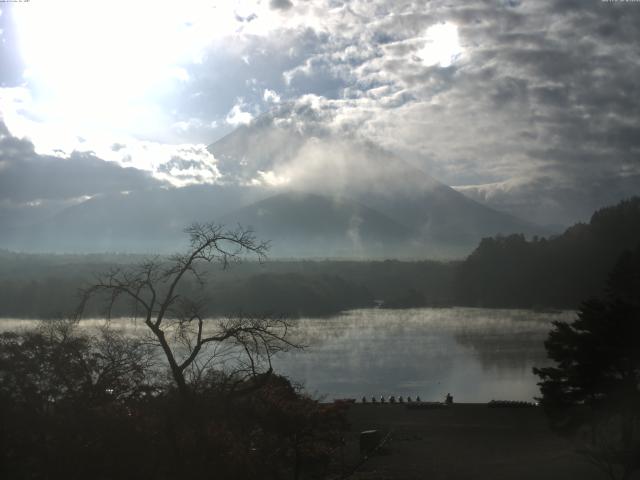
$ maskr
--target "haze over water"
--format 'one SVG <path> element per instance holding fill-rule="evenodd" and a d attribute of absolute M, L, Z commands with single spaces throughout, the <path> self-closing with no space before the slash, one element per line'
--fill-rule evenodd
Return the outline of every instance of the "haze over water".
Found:
<path fill-rule="evenodd" d="M 352 310 L 327 318 L 306 318 L 298 320 L 295 335 L 307 348 L 277 356 L 274 360 L 274 370 L 303 385 L 305 390 L 317 398 L 330 399 L 349 397 L 358 399 L 394 395 L 419 396 L 426 401 L 440 401 L 450 392 L 458 402 L 485 402 L 493 399 L 530 401 L 540 395 L 531 369 L 548 363 L 543 343 L 553 320 L 569 321 L 575 317 L 575 312 L 541 312 L 526 310 L 463 308 L 422 308 L 402 310 L 368 309 Z M 112 326 L 136 334 L 146 333 L 143 324 L 121 319 L 112 321 Z M 0 330 L 15 330 L 35 325 L 32 320 L 0 320 Z M 96 328 L 102 321 L 89 320 L 81 322 L 82 328 Z"/>
<path fill-rule="evenodd" d="M 413 396 L 420 395 L 422 400 L 442 400 L 449 391 L 457 402 L 484 402 L 492 399 L 533 400 L 539 393 L 532 367 L 548 364 L 543 344 L 553 320 L 569 321 L 576 315 L 572 312 L 539 312 L 523 310 L 458 308 L 424 308 L 404 310 L 367 309 L 350 311 L 327 319 L 301 319 L 298 332 L 310 346 L 302 352 L 289 353 L 274 361 L 276 370 L 295 380 L 302 381 L 307 391 L 327 399 L 349 397 L 358 399 L 394 395 Z"/>

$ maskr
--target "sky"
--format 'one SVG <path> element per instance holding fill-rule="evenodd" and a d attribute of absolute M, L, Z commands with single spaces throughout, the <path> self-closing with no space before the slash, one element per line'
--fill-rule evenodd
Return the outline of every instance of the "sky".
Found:
<path fill-rule="evenodd" d="M 281 117 L 295 111 L 302 131 L 326 131 L 375 145 L 402 158 L 473 199 L 541 224 L 567 224 L 586 219 L 594 209 L 640 192 L 640 2 L 588 0 L 493 0 L 437 1 L 369 0 L 306 0 L 131 2 L 35 0 L 0 4 L 0 206 L 73 201 L 112 190 L 225 182 L 225 172 L 206 146 L 239 127 L 265 116 Z"/>

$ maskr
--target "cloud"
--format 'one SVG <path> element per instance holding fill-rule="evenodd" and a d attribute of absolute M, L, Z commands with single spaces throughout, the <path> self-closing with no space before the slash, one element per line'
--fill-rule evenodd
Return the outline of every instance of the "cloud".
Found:
<path fill-rule="evenodd" d="M 161 187 L 163 183 L 153 178 L 149 174 L 133 168 L 124 168 L 114 163 L 105 161 L 90 153 L 73 153 L 65 158 L 36 154 L 32 142 L 12 136 L 4 123 L 0 121 L 0 202 L 9 202 L 13 204 L 21 204 L 54 200 L 66 200 L 80 197 L 131 190 L 137 190 Z"/>
<path fill-rule="evenodd" d="M 269 89 L 265 89 L 264 91 L 263 98 L 265 102 L 270 103 L 280 103 L 281 99 L 281 97 L 274 91 Z"/>
<path fill-rule="evenodd" d="M 195 184 L 213 184 L 218 182 L 222 176 L 217 166 L 216 160 L 206 149 L 204 145 L 185 145 L 175 148 L 169 160 L 159 164 L 154 173 L 154 177 L 166 180 L 169 183 L 178 187 Z"/>
<path fill-rule="evenodd" d="M 254 116 L 249 112 L 241 110 L 244 106 L 244 103 L 242 101 L 233 106 L 233 107 L 229 112 L 226 117 L 226 121 L 229 125 L 236 126 L 249 124 L 253 120 Z"/>
<path fill-rule="evenodd" d="M 168 185 L 179 187 L 194 184 L 210 184 L 217 183 L 222 176 L 218 168 L 217 159 L 209 152 L 205 144 L 167 144 L 128 138 L 128 139 L 109 145 L 102 143 L 97 143 L 96 156 L 122 166 L 135 168 Z"/>
<path fill-rule="evenodd" d="M 285 167 L 304 173 L 305 159 L 296 155 L 312 138 L 342 138 L 375 145 L 451 185 L 462 185 L 461 191 L 500 208 L 546 221 L 568 222 L 583 215 L 579 202 L 590 205 L 632 192 L 638 175 L 640 90 L 637 80 L 640 76 L 640 8 L 628 2 L 602 2 L 598 0 L 533 2 L 471 0 L 466 2 L 369 0 L 312 0 L 293 3 L 286 1 L 254 3 L 233 12 L 231 23 L 214 40 L 203 35 L 197 61 L 180 64 L 185 81 L 172 83 L 173 89 L 158 106 L 159 115 L 148 115 L 167 122 L 165 139 L 134 134 L 139 146 L 134 148 L 128 139 L 111 138 L 129 147 L 116 153 L 156 175 L 173 175 L 174 181 L 190 171 L 189 181 L 218 178 L 212 167 L 219 169 L 220 177 L 246 183 L 260 178 L 258 171 L 288 176 Z M 151 143 L 180 145 L 209 143 L 235 128 L 245 128 L 258 128 L 256 145 L 268 145 L 260 155 L 249 156 L 246 166 L 229 157 L 207 158 L 200 147 L 201 170 L 187 158 L 165 146 L 151 147 Z M 11 128 L 28 117 L 40 121 L 43 110 L 15 102 L 11 119 L 3 103 L 2 110 Z M 325 161 L 329 172 L 333 162 L 317 148 L 306 158 L 312 170 Z M 267 109 L 274 132 L 255 126 Z M 107 158 L 90 140 L 84 146 Z M 148 157 L 153 166 L 144 167 L 139 159 Z M 549 208 L 535 207 L 541 197 Z M 241 135 L 245 142 L 252 139 L 247 131 Z M 161 160 L 151 160 L 151 152 L 157 152 Z M 602 184 L 613 190 L 604 196 Z M 52 124 L 41 124 L 53 132 Z"/>
<path fill-rule="evenodd" d="M 256 178 L 252 179 L 248 184 L 255 186 L 262 186 L 277 187 L 286 186 L 290 184 L 291 180 L 290 178 L 278 175 L 272 171 L 267 171 L 267 172 L 258 169 Z"/>
<path fill-rule="evenodd" d="M 392 153 L 369 143 L 364 143 L 356 136 L 338 134 L 325 128 L 326 119 L 316 116 L 311 96 L 306 106 L 299 105 L 294 108 L 289 104 L 280 105 L 271 115 L 263 115 L 250 126 L 242 128 L 210 147 L 216 158 L 223 178 L 232 179 L 243 184 L 283 187 L 338 196 L 360 194 L 367 192 L 385 195 L 392 192 L 407 196 L 439 185 L 427 175 L 406 163 Z"/>
<path fill-rule="evenodd" d="M 270 111 L 275 124 L 309 136 L 345 136 L 377 145 L 451 185 L 467 185 L 465 192 L 494 206 L 525 215 L 536 210 L 535 219 L 566 223 L 585 214 L 577 205 L 581 200 L 589 207 L 604 199 L 597 185 L 611 185 L 610 199 L 628 194 L 640 168 L 637 161 L 640 134 L 636 119 L 640 104 L 640 52 L 632 47 L 640 40 L 640 9 L 633 6 L 595 1 L 575 2 L 496 2 L 470 1 L 460 5 L 442 1 L 422 2 L 356 1 L 345 3 L 322 1 L 298 3 L 278 30 L 256 39 L 245 38 L 242 49 L 252 60 L 250 75 L 262 88 L 252 96 L 239 93 L 249 106 L 265 100 L 265 89 L 277 91 L 286 104 Z M 457 45 L 437 45 L 439 36 L 428 34 L 444 24 L 457 28 Z M 566 209 L 535 208 L 536 193 L 552 196 L 554 204 L 566 202 Z M 278 171 L 292 159 L 289 146 L 276 168 L 262 159 L 253 171 Z M 504 194 L 483 197 L 470 193 L 490 185 L 509 186 Z M 311 155 L 310 166 L 332 160 Z M 424 61 L 426 45 L 433 49 L 433 61 Z M 274 147 L 269 147 L 270 157 L 278 157 Z M 298 160 L 300 171 L 304 171 L 302 158 Z M 294 22 L 305 20 L 305 29 Z"/>
<path fill-rule="evenodd" d="M 352 2 L 346 7 L 332 10 L 315 34 L 322 47 L 306 49 L 306 57 L 284 72 L 284 90 L 293 105 L 291 111 L 306 111 L 310 114 L 290 119 L 291 112 L 276 113 L 276 124 L 295 123 L 298 131 L 324 130 L 369 141 L 408 160 L 448 184 L 469 186 L 462 191 L 500 208 L 525 215 L 535 211 L 534 218 L 544 222 L 569 223 L 601 201 L 612 201 L 639 189 L 635 179 L 639 173 L 640 133 L 636 120 L 640 102 L 640 88 L 635 80 L 640 74 L 640 53 L 631 47 L 640 39 L 640 9 L 594 1 L 574 3 L 551 2 L 547 4 L 467 2 L 459 5 L 433 1 L 426 7 L 408 5 L 403 10 L 388 2 Z M 451 63 L 425 61 L 423 51 L 430 27 L 444 24 L 456 25 L 460 44 Z M 494 189 L 493 196 L 472 195 L 474 184 L 483 192 L 486 185 L 509 187 Z M 545 207 L 566 204 L 566 208 L 535 207 L 541 195 L 550 195 Z M 603 195 L 600 184 L 612 189 L 610 195 Z M 320 159 L 327 164 L 330 171 L 331 159 Z M 350 50 L 356 44 L 363 48 Z"/>
<path fill-rule="evenodd" d="M 607 205 L 611 205 L 623 198 L 628 198 L 640 192 L 640 175 L 634 174 L 627 176 L 612 177 L 608 176 L 588 178 L 564 175 L 560 172 L 549 172 L 545 175 L 539 174 L 527 177 L 513 178 L 506 181 L 481 185 L 459 186 L 453 187 L 469 197 L 498 209 L 514 214 L 541 225 L 553 226 L 560 230 L 578 221 L 587 222 L 595 210 Z"/>
<path fill-rule="evenodd" d="M 208 140 L 215 136 L 221 122 L 215 120 L 210 121 L 197 117 L 190 117 L 174 122 L 171 126 L 171 131 L 175 136 L 175 140 L 184 143 L 189 142 L 200 143 L 203 138 Z"/>
<path fill-rule="evenodd" d="M 269 4 L 272 9 L 281 10 L 287 10 L 294 6 L 290 0 L 270 0 Z"/>
<path fill-rule="evenodd" d="M 77 131 L 58 124 L 50 124 L 33 113 L 34 101 L 28 89 L 21 87 L 14 88 L 0 88 L 0 110 L 7 121 L 2 125 L 11 124 L 16 137 L 24 137 L 35 155 L 45 158 L 50 157 L 67 158 L 74 153 L 85 152 L 109 163 L 139 170 L 141 174 L 149 174 L 156 179 L 174 186 L 182 186 L 195 183 L 215 183 L 220 177 L 216 164 L 216 160 L 207 150 L 205 144 L 199 143 L 175 142 L 178 138 L 185 137 L 195 140 L 205 132 L 211 136 L 216 122 L 207 122 L 197 116 L 173 123 L 169 128 L 171 142 L 160 142 L 146 139 L 142 140 L 132 135 L 125 135 L 120 132 L 104 132 L 89 130 L 79 136 Z M 198 162 L 200 166 L 197 170 L 190 168 L 183 172 L 179 167 L 183 164 L 172 162 L 170 168 L 164 165 L 177 159 Z"/>

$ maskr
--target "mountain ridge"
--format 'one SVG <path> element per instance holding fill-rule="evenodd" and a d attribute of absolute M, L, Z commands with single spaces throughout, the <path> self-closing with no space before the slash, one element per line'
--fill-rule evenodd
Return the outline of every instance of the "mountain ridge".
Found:
<path fill-rule="evenodd" d="M 299 127 L 295 115 L 288 119 L 266 115 L 249 125 L 240 127 L 208 147 L 217 160 L 224 183 L 173 188 L 163 187 L 101 195 L 67 207 L 43 219 L 19 225 L 5 225 L 0 232 L 0 246 L 25 251 L 166 253 L 182 249 L 187 245 L 183 229 L 192 223 L 213 221 L 255 227 L 257 236 L 272 240 L 274 254 L 280 257 L 349 258 L 453 258 L 468 255 L 481 238 L 499 234 L 523 233 L 531 236 L 549 233 L 545 229 L 480 204 L 438 181 L 418 168 L 371 143 L 360 143 L 348 136 L 337 136 L 322 130 Z M 268 218 L 258 215 L 267 205 L 275 213 Z"/>

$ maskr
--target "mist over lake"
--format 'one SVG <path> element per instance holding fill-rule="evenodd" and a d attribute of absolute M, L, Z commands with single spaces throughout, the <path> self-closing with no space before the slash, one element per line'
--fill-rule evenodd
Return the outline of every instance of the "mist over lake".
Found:
<path fill-rule="evenodd" d="M 366 309 L 349 311 L 327 319 L 303 319 L 299 321 L 299 333 L 311 345 L 305 351 L 286 354 L 275 361 L 276 368 L 294 380 L 302 381 L 307 390 L 328 399 L 346 397 L 358 398 L 385 395 L 421 396 L 422 400 L 442 400 L 449 391 L 456 401 L 479 402 L 494 399 L 531 400 L 540 394 L 531 370 L 532 366 L 547 364 L 543 343 L 553 320 L 571 320 L 574 312 L 545 313 L 523 310 L 456 308 L 425 308 L 403 310 Z"/>
<path fill-rule="evenodd" d="M 114 8 L 109 2 L 0 0 L 0 479 L 244 479 L 349 480 L 415 479 L 640 480 L 640 51 L 640 0 L 529 1 L 257 0 L 158 2 L 141 0 Z"/>
<path fill-rule="evenodd" d="M 326 318 L 303 318 L 295 322 L 295 338 L 308 347 L 302 350 L 279 354 L 273 361 L 275 370 L 302 385 L 307 392 L 320 399 L 375 397 L 395 395 L 419 397 L 423 400 L 441 401 L 449 391 L 459 402 L 485 402 L 493 399 L 532 400 L 540 394 L 531 367 L 549 364 L 543 345 L 553 320 L 570 321 L 576 316 L 573 311 L 543 312 L 529 310 L 468 308 L 455 307 L 392 310 L 386 309 L 356 309 Z M 126 319 L 115 319 L 111 324 L 113 328 L 135 335 L 146 334 L 144 324 Z M 0 321 L 0 330 L 17 330 L 37 325 L 36 321 L 4 319 Z M 103 320 L 82 320 L 81 328 L 93 329 L 103 324 Z"/>

